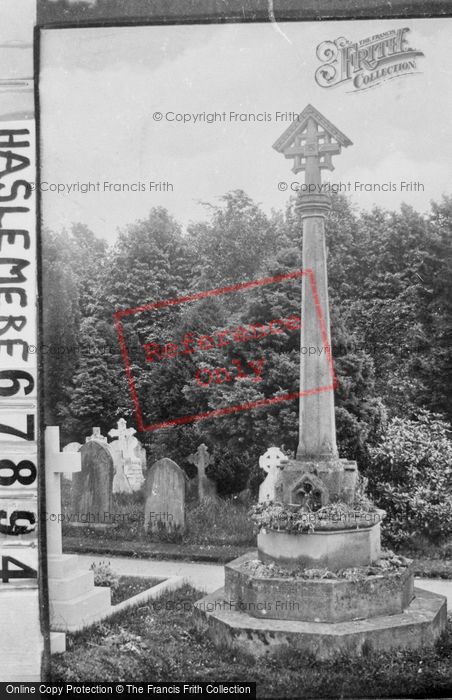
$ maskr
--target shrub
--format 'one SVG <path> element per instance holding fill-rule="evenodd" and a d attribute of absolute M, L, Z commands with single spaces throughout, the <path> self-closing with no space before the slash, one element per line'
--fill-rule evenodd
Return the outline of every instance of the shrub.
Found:
<path fill-rule="evenodd" d="M 119 584 L 119 576 L 113 571 L 109 561 L 103 561 L 98 563 L 93 563 L 90 568 L 94 573 L 94 582 L 95 586 L 107 586 L 113 589 L 117 588 Z"/>
<path fill-rule="evenodd" d="M 440 541 L 452 533 L 452 443 L 450 439 L 450 426 L 440 416 L 422 410 L 414 420 L 395 417 L 388 422 L 386 429 L 376 446 L 369 447 L 370 465 L 367 471 L 370 490 L 378 505 L 387 511 L 385 534 L 388 541 L 395 543 L 415 543 L 417 537 L 427 537 L 432 541 Z"/>

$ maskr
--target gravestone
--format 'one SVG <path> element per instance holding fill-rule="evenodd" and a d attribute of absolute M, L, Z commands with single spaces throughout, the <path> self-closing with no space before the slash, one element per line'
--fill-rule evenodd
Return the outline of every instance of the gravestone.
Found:
<path fill-rule="evenodd" d="M 287 461 L 287 458 L 278 447 L 270 447 L 259 459 L 259 465 L 266 473 L 266 477 L 259 487 L 259 502 L 274 502 L 276 499 L 276 493 L 275 488 L 279 470 L 280 470 L 280 465 Z"/>
<path fill-rule="evenodd" d="M 110 514 L 112 513 L 112 491 L 114 467 L 112 454 L 107 444 L 96 439 L 89 439 L 80 449 L 81 461 L 81 472 L 75 473 L 72 481 L 71 498 L 71 505 L 74 522 L 78 519 L 81 524 L 88 524 L 92 527 L 108 527 Z"/>
<path fill-rule="evenodd" d="M 206 470 L 209 465 L 213 464 L 213 457 L 209 455 L 207 446 L 205 444 L 201 444 L 195 453 L 190 455 L 187 459 L 190 463 L 194 464 L 197 468 L 198 474 L 197 480 L 198 488 L 198 497 L 200 502 L 205 499 L 217 497 L 217 490 L 216 483 L 206 475 Z"/>
<path fill-rule="evenodd" d="M 122 459 L 122 468 L 125 475 L 132 490 L 135 491 L 141 488 L 144 482 L 142 465 L 143 461 L 142 452 L 142 447 L 137 439 L 134 435 L 136 431 L 132 428 L 127 428 L 127 422 L 122 418 L 118 420 L 117 427 L 109 431 L 109 436 L 116 438 L 109 446 L 118 453 L 118 459 Z M 124 486 L 124 480 L 120 481 Z"/>
<path fill-rule="evenodd" d="M 69 452 L 72 453 L 77 453 L 81 447 L 81 443 L 76 442 L 72 442 L 67 445 L 63 448 L 63 453 Z M 62 472 L 63 478 L 64 478 L 68 480 L 72 480 L 72 472 Z"/>
<path fill-rule="evenodd" d="M 164 530 L 171 532 L 183 531 L 185 524 L 185 500 L 186 476 L 182 469 L 173 461 L 168 458 L 163 458 L 154 463 L 147 473 L 145 485 L 145 501 L 144 518 L 146 531 L 157 532 Z"/>

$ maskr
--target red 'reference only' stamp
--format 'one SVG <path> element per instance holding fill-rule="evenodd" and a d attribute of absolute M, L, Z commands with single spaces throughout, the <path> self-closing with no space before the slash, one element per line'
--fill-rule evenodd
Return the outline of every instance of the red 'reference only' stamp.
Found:
<path fill-rule="evenodd" d="M 114 319 L 136 417 L 137 427 L 140 432 L 153 431 L 267 406 L 293 400 L 303 396 L 334 390 L 336 381 L 326 325 L 322 312 L 313 271 L 306 269 L 231 285 L 173 299 L 167 299 L 115 312 Z M 309 348 L 309 355 L 312 349 L 326 354 L 331 381 L 328 385 L 301 391 L 291 391 L 235 405 L 231 405 L 190 415 L 185 415 L 146 424 L 137 387 L 137 383 L 124 331 L 124 319 L 146 312 L 188 304 L 206 299 L 296 280 L 304 276 L 307 278 L 317 314 L 323 345 L 322 349 Z M 157 342 L 153 341 L 142 344 L 143 360 L 150 366 L 163 366 L 175 358 L 189 357 L 193 361 L 201 351 L 214 351 L 244 343 L 248 345 L 258 344 L 260 340 L 285 333 L 292 333 L 300 330 L 302 322 L 299 314 L 293 313 L 280 318 L 274 318 L 265 323 L 247 323 L 231 328 L 217 330 L 205 335 L 186 332 L 180 340 L 173 339 Z M 253 360 L 231 359 L 229 367 L 212 368 L 199 364 L 193 378 L 197 386 L 206 389 L 212 385 L 224 384 L 245 379 L 255 384 L 262 381 L 265 368 L 265 356 Z"/>

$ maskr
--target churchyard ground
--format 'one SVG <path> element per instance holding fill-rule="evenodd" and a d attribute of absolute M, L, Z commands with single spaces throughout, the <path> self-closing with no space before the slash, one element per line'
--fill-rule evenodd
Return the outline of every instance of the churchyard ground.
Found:
<path fill-rule="evenodd" d="M 97 681 L 163 681 L 184 678 L 193 681 L 256 681 L 258 697 L 296 697 L 300 698 L 373 697 L 443 696 L 452 686 L 452 624 L 450 620 L 446 633 L 433 648 L 422 650 L 407 650 L 382 653 L 369 652 L 360 657 L 340 655 L 330 661 L 319 661 L 310 656 L 287 650 L 271 658 L 256 659 L 224 648 L 219 651 L 212 643 L 204 630 L 195 628 L 193 616 L 193 605 L 203 594 L 192 587 L 186 586 L 157 600 L 116 615 L 104 622 L 67 637 L 67 653 L 53 657 L 51 680 L 73 682 L 86 680 Z"/>

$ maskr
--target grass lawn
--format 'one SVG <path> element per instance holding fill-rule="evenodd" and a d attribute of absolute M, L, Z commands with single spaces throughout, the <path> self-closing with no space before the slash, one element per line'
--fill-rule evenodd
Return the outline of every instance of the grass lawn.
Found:
<path fill-rule="evenodd" d="M 76 682 L 91 681 L 115 682 L 202 681 L 228 681 L 257 682 L 258 696 L 279 698 L 286 697 L 304 698 L 349 697 L 419 697 L 450 696 L 452 689 L 452 622 L 449 621 L 447 633 L 434 648 L 421 651 L 395 651 L 388 653 L 371 653 L 361 658 L 342 655 L 333 660 L 320 662 L 307 655 L 288 650 L 271 659 L 259 660 L 225 649 L 220 652 L 213 645 L 206 634 L 196 628 L 193 621 L 192 604 L 203 595 L 188 585 L 156 600 L 118 614 L 106 621 L 81 632 L 67 635 L 67 652 L 52 657 L 52 681 Z"/>

